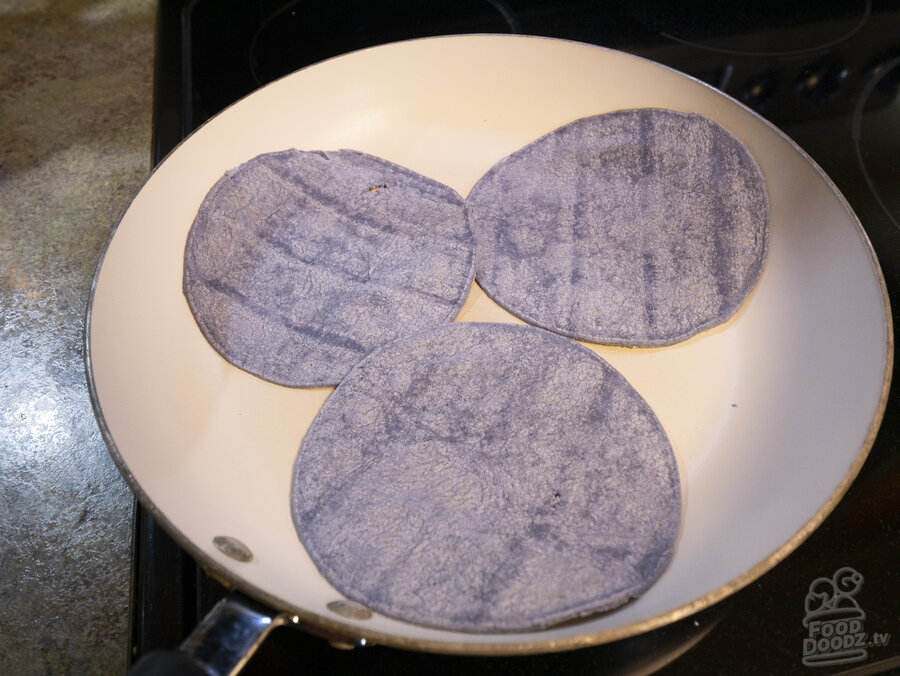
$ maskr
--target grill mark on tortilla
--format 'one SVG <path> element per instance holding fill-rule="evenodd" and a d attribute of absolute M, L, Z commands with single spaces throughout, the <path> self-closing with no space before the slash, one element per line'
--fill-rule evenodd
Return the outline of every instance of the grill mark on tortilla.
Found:
<path fill-rule="evenodd" d="M 642 110 L 638 112 L 639 128 L 639 138 L 640 166 L 642 176 L 648 176 L 654 172 L 654 164 L 651 152 L 651 145 L 649 141 L 651 130 L 652 121 L 648 110 Z"/>
<path fill-rule="evenodd" d="M 359 212 L 348 208 L 344 200 L 333 198 L 314 184 L 299 178 L 291 179 L 279 170 L 278 166 L 273 166 L 268 163 L 261 164 L 289 188 L 293 190 L 298 188 L 302 190 L 305 195 L 314 199 L 319 207 L 325 208 L 344 219 L 358 229 L 372 230 L 379 234 L 384 233 L 395 234 L 408 231 L 398 228 L 393 220 L 380 220 L 375 228 L 359 216 Z M 449 198 L 451 189 L 445 186 L 446 190 L 439 191 L 427 189 L 418 196 L 432 201 L 443 206 L 451 205 Z M 361 156 L 366 156 L 362 153 L 347 150 L 342 152 L 348 155 L 355 154 Z M 367 188 L 359 192 L 369 194 L 378 192 Z M 405 225 L 416 228 L 418 224 L 404 221 Z M 315 153 L 322 155 L 325 159 L 331 160 L 327 153 Z M 457 241 L 466 241 L 461 236 Z M 377 158 L 373 158 L 382 162 L 387 163 Z"/>
<path fill-rule="evenodd" d="M 252 312 L 276 323 L 291 331 L 355 353 L 362 357 L 369 349 L 346 336 L 329 332 L 323 329 L 318 329 L 314 327 L 296 324 L 279 313 L 270 310 L 249 298 L 224 282 L 216 282 L 206 279 L 200 279 L 196 281 L 209 289 L 221 294 Z"/>
<path fill-rule="evenodd" d="M 734 229 L 730 215 L 725 208 L 725 200 L 721 198 L 713 202 L 717 221 L 728 224 L 728 228 L 718 228 L 714 230 L 715 259 L 714 257 L 716 288 L 720 301 L 720 312 L 726 310 L 726 304 L 729 299 L 729 290 L 733 288 L 736 281 L 732 272 L 725 264 L 728 259 L 726 255 L 726 243 L 723 238 Z M 722 156 L 712 155 L 709 164 L 710 170 L 709 185 L 715 185 L 720 192 L 724 186 L 718 184 L 714 180 L 714 176 L 726 174 Z"/>
<path fill-rule="evenodd" d="M 651 252 L 644 252 L 642 273 L 644 288 L 644 308 L 647 324 L 651 328 L 655 326 L 654 306 L 654 285 L 656 274 L 653 260 L 653 256 Z"/>

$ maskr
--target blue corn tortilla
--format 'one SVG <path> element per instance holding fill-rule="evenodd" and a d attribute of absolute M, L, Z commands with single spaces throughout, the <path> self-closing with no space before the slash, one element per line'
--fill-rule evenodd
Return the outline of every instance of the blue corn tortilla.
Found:
<path fill-rule="evenodd" d="M 315 152 L 289 150 L 260 155 L 223 175 L 204 199 L 188 235 L 184 259 L 183 291 L 197 324 L 210 345 L 232 364 L 273 383 L 295 387 L 332 386 L 370 349 L 394 338 L 454 319 L 462 307 L 474 278 L 474 239 L 465 218 L 463 198 L 447 186 L 385 160 L 357 151 Z"/>
<path fill-rule="evenodd" d="M 526 322 L 575 338 L 605 344 L 640 347 L 672 345 L 729 320 L 742 305 L 760 279 L 768 248 L 769 204 L 764 178 L 753 157 L 740 141 L 707 117 L 662 109 L 635 109 L 582 118 L 553 131 L 501 160 L 478 181 L 467 198 L 468 213 L 476 238 L 476 281 L 493 300 Z"/>
<path fill-rule="evenodd" d="M 320 572 L 346 597 L 390 617 L 417 624 L 464 632 L 512 632 L 538 629 L 615 607 L 646 591 L 672 558 L 681 518 L 681 493 L 677 463 L 665 432 L 650 407 L 616 370 L 590 350 L 564 337 L 530 326 L 464 322 L 435 327 L 377 348 L 355 366 L 326 401 L 303 439 L 295 464 L 290 501 L 296 532 Z"/>

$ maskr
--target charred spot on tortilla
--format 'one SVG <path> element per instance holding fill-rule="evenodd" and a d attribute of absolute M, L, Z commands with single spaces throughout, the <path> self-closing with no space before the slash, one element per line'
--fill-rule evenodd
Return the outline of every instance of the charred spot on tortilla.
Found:
<path fill-rule="evenodd" d="M 296 532 L 322 575 L 347 598 L 399 620 L 448 630 L 483 633 L 535 630 L 616 607 L 643 593 L 663 571 L 672 557 L 681 517 L 681 483 L 672 447 L 654 412 L 618 371 L 590 350 L 565 337 L 531 326 L 464 322 L 435 327 L 376 348 L 349 372 L 325 403 L 303 439 L 295 464 L 290 501 Z"/>
<path fill-rule="evenodd" d="M 464 199 L 448 186 L 375 156 L 347 149 L 333 152 L 288 150 L 260 155 L 227 172 L 208 193 L 189 232 L 185 252 L 183 289 L 190 308 L 207 342 L 231 364 L 273 383 L 297 387 L 335 385 L 351 366 L 376 345 L 435 324 L 451 321 L 462 307 L 474 277 L 474 239 L 464 215 Z"/>
<path fill-rule="evenodd" d="M 476 281 L 491 298 L 524 321 L 574 338 L 604 344 L 640 347 L 672 345 L 729 320 L 744 303 L 761 277 L 768 246 L 769 202 L 763 175 L 747 148 L 724 128 L 704 116 L 661 109 L 635 109 L 582 118 L 557 129 L 502 159 L 479 180 L 467 198 L 468 214 L 476 237 Z"/>

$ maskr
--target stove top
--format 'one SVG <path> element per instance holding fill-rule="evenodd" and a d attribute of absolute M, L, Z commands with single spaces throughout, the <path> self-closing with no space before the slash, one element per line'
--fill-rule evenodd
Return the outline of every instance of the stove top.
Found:
<path fill-rule="evenodd" d="M 190 132 L 224 107 L 269 82 L 302 67 L 356 49 L 410 38 L 463 33 L 514 33 L 562 38 L 605 46 L 648 58 L 705 81 L 760 113 L 794 139 L 830 176 L 857 214 L 878 255 L 891 297 L 893 317 L 900 317 L 900 162 L 900 3 L 871 0 L 825 0 L 789 3 L 772 0 L 723 4 L 706 0 L 610 2 L 533 0 L 397 0 L 391 3 L 306 1 L 161 0 L 158 23 L 153 154 L 157 163 Z M 900 478 L 900 411 L 894 385 L 882 427 L 863 469 L 837 508 L 808 540 L 767 574 L 713 607 L 652 632 L 602 646 L 563 653 L 511 658 L 478 658 L 414 653 L 377 646 L 351 650 L 293 628 L 276 628 L 241 673 L 264 674 L 306 668 L 389 674 L 474 672 L 487 674 L 600 673 L 609 674 L 782 673 L 851 674 L 900 673 L 900 574 L 892 564 L 900 555 L 900 493 L 894 488 Z M 135 658 L 154 648 L 175 648 L 225 592 L 139 508 L 136 523 L 133 647 Z M 841 623 L 817 623 L 811 602 L 826 586 L 853 609 Z"/>

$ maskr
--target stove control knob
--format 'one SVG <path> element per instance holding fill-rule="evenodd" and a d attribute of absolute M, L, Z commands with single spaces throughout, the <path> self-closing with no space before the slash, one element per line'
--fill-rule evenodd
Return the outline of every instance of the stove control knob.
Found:
<path fill-rule="evenodd" d="M 750 77 L 745 84 L 741 94 L 741 98 L 744 103 L 758 112 L 764 112 L 768 102 L 779 88 L 779 79 L 777 75 L 774 71 L 765 71 Z"/>
<path fill-rule="evenodd" d="M 885 55 L 880 55 L 871 61 L 863 70 L 863 80 L 867 83 L 873 83 L 873 88 L 870 92 L 865 104 L 866 110 L 878 109 L 889 105 L 900 96 L 900 49 L 891 54 Z"/>
<path fill-rule="evenodd" d="M 796 81 L 796 88 L 799 93 L 816 105 L 823 105 L 833 98 L 838 92 L 849 72 L 846 66 L 836 59 L 831 58 L 809 64 L 798 74 Z"/>

